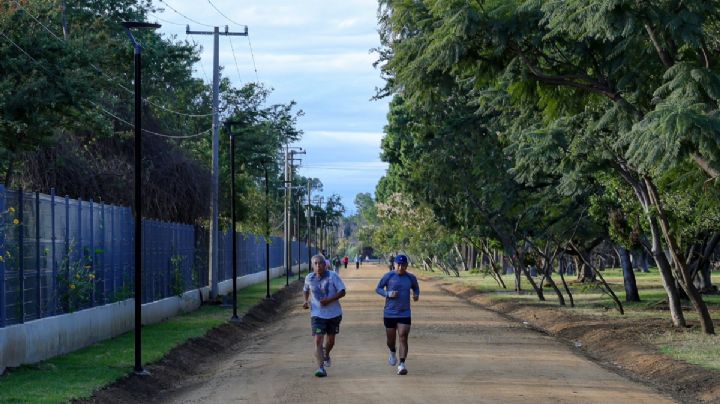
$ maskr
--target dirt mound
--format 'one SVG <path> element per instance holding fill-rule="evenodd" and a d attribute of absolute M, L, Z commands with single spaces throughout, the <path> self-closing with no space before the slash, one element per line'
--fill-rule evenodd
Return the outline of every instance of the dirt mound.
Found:
<path fill-rule="evenodd" d="M 643 334 L 658 333 L 672 329 L 671 322 L 654 319 L 619 319 L 612 317 L 592 317 L 572 313 L 556 308 L 526 303 L 522 304 L 506 301 L 494 302 L 487 296 L 470 287 L 456 283 L 440 283 L 440 287 L 443 291 L 462 298 L 473 304 L 495 312 L 511 319 L 525 323 L 541 332 L 561 339 L 572 345 L 578 351 L 594 360 L 603 366 L 630 378 L 650 385 L 682 402 L 692 403 L 699 402 L 720 402 L 720 372 L 704 368 L 671 358 L 658 352 L 656 348 L 644 342 Z"/>
<path fill-rule="evenodd" d="M 98 391 L 87 400 L 75 400 L 76 403 L 127 403 L 148 402 L 168 392 L 191 387 L 203 381 L 205 371 L 214 364 L 219 355 L 239 349 L 253 340 L 249 336 L 283 312 L 287 302 L 301 290 L 303 284 L 299 281 L 295 281 L 289 286 L 262 301 L 248 311 L 237 324 L 227 323 L 210 330 L 205 336 L 191 339 L 173 349 L 162 359 L 145 367 L 150 376 L 140 376 L 132 374 Z"/>

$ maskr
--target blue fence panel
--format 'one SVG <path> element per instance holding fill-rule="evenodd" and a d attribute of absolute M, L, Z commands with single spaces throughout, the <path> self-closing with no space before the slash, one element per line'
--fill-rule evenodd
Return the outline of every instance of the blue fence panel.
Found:
<path fill-rule="evenodd" d="M 0 327 L 122 300 L 134 296 L 134 219 L 130 208 L 56 196 L 53 189 L 49 195 L 8 190 L 0 184 Z M 142 228 L 143 234 L 143 302 L 149 302 L 171 296 L 209 284 L 208 263 L 208 230 L 202 227 L 144 219 Z M 265 271 L 265 237 L 238 233 L 237 241 L 238 261 L 237 272 L 239 276 Z M 219 280 L 227 280 L 232 278 L 232 234 L 227 230 L 219 235 Z M 281 237 L 271 237 L 270 242 L 270 267 L 281 267 L 284 262 L 284 244 Z M 307 261 L 307 245 L 295 240 L 292 244 L 292 265 Z"/>

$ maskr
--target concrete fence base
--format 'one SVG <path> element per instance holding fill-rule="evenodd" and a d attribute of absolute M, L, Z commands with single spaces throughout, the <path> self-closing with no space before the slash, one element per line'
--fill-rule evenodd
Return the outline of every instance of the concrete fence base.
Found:
<path fill-rule="evenodd" d="M 122 301 L 79 311 L 0 328 L 0 375 L 8 367 L 15 367 L 25 364 L 35 363 L 86 347 L 100 341 L 120 335 L 134 329 L 134 298 Z M 144 325 L 157 323 L 182 313 L 186 313 L 198 309 L 203 301 L 208 300 L 210 290 L 208 286 L 183 293 L 181 296 L 175 296 L 142 305 L 142 321 Z M 238 289 L 266 281 L 265 271 L 236 278 Z M 232 279 L 217 284 L 220 295 L 232 292 Z M 285 267 L 271 268 L 271 279 L 285 273 Z M 305 263 L 302 268 L 308 268 Z"/>

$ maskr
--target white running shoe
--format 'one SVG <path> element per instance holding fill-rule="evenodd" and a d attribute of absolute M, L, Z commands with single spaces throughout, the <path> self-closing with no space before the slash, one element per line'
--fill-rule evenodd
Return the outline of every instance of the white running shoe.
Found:
<path fill-rule="evenodd" d="M 406 375 L 408 371 L 405 365 L 405 363 L 400 363 L 400 364 L 397 369 L 397 374 L 400 375 Z"/>
<path fill-rule="evenodd" d="M 396 353 L 394 352 L 390 352 L 388 359 L 388 363 L 390 366 L 394 366 L 397 365 L 397 360 Z"/>

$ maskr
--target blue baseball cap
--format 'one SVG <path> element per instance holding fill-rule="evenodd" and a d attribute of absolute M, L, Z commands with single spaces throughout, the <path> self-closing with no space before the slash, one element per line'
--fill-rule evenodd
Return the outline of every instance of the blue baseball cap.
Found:
<path fill-rule="evenodd" d="M 408 259 L 406 255 L 398 255 L 395 259 L 395 263 L 400 264 L 408 264 Z"/>

